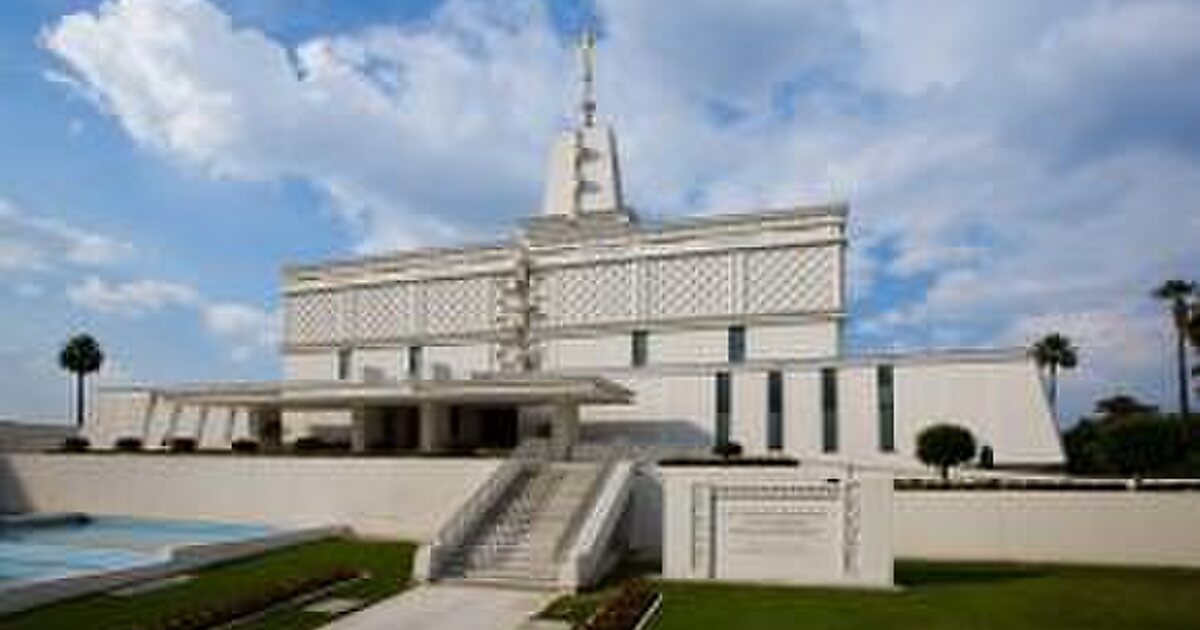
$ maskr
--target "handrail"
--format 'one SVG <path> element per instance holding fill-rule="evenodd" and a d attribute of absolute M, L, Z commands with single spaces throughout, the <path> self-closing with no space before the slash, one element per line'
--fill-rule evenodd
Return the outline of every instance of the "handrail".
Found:
<path fill-rule="evenodd" d="M 480 518 L 488 511 L 511 485 L 516 478 L 528 467 L 547 460 L 549 456 L 549 444 L 547 440 L 531 439 L 522 443 L 512 451 L 507 459 L 459 508 L 438 531 L 431 541 L 431 574 L 435 575 L 440 568 L 441 554 L 447 547 L 461 544 L 478 523 Z"/>
<path fill-rule="evenodd" d="M 563 553 L 570 545 L 574 543 L 585 520 L 591 513 L 597 498 L 621 457 L 621 453 L 617 448 L 602 450 L 602 458 L 599 471 L 591 482 L 581 501 L 571 515 L 566 526 L 563 530 L 555 545 L 552 557 L 556 560 L 560 559 Z"/>

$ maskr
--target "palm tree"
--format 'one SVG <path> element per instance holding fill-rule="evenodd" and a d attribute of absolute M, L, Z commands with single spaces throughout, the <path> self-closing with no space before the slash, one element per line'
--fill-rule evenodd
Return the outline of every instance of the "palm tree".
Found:
<path fill-rule="evenodd" d="M 59 364 L 65 370 L 75 375 L 76 381 L 76 403 L 75 407 L 77 427 L 82 427 L 84 416 L 84 380 L 86 375 L 98 371 L 103 364 L 104 356 L 99 343 L 91 336 L 87 334 L 80 334 L 72 337 L 65 342 L 59 356 Z"/>
<path fill-rule="evenodd" d="M 1195 282 L 1174 279 L 1166 281 L 1152 292 L 1153 297 L 1169 304 L 1176 333 L 1177 358 L 1177 371 L 1179 398 L 1179 408 L 1181 419 L 1186 421 L 1190 416 L 1186 346 L 1190 311 L 1189 298 L 1197 292 L 1197 286 Z"/>
<path fill-rule="evenodd" d="M 1052 410 L 1057 420 L 1058 380 L 1058 369 L 1074 369 L 1078 363 L 1078 351 L 1069 338 L 1059 333 L 1050 333 L 1035 343 L 1032 348 L 1034 358 L 1038 366 L 1049 371 L 1050 390 L 1049 395 Z"/>

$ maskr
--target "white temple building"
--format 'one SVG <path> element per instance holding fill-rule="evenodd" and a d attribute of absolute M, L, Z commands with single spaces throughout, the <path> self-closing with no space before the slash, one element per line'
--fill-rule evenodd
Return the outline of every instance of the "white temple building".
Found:
<path fill-rule="evenodd" d="M 564 450 L 583 439 L 700 447 L 735 441 L 749 454 L 786 454 L 796 458 L 904 466 L 914 465 L 915 436 L 925 425 L 949 422 L 968 427 L 1001 465 L 1055 465 L 1064 461 L 1058 434 L 1035 363 L 1025 349 L 850 354 L 842 346 L 848 320 L 846 272 L 848 206 L 843 203 L 764 209 L 659 222 L 642 221 L 630 208 L 623 193 L 617 133 L 597 118 L 591 78 L 591 46 L 584 46 L 583 100 L 577 126 L 558 137 L 549 156 L 541 214 L 524 220 L 512 238 L 492 244 L 410 250 L 346 260 L 286 266 L 283 273 L 283 377 L 280 381 L 107 387 L 85 433 L 96 447 L 129 435 L 155 447 L 175 437 L 194 437 L 203 448 L 226 448 L 240 437 L 283 446 L 307 435 L 365 450 L 511 448 L 528 436 L 550 436 Z"/>

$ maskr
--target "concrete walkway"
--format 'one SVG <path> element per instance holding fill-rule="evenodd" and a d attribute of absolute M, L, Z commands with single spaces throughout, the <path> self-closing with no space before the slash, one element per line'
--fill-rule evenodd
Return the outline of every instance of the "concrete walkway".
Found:
<path fill-rule="evenodd" d="M 550 592 L 492 588 L 486 587 L 438 584 L 419 586 L 324 626 L 324 630 L 514 630 L 555 598 L 556 594 Z"/>

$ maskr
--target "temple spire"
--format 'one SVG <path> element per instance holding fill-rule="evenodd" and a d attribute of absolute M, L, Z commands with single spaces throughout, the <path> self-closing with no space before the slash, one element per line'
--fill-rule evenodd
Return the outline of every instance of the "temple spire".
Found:
<path fill-rule="evenodd" d="M 585 29 L 580 38 L 579 47 L 579 53 L 581 68 L 582 93 L 581 98 L 581 123 L 583 127 L 593 127 L 595 123 L 595 117 L 596 105 L 594 92 L 595 30 L 590 26 Z"/>

